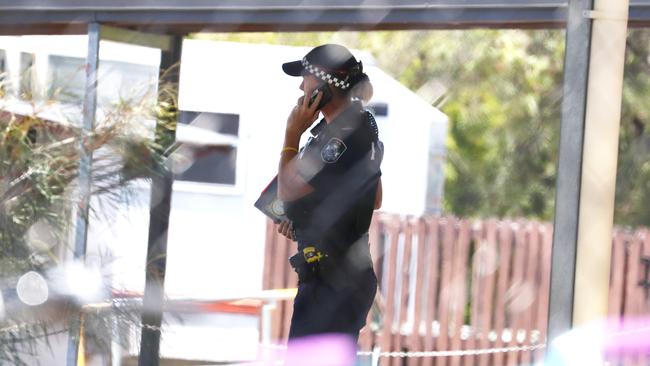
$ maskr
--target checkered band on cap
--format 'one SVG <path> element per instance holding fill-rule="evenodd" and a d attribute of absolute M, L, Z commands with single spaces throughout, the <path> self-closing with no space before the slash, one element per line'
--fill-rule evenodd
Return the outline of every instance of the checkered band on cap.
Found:
<path fill-rule="evenodd" d="M 344 81 L 323 70 L 316 66 L 311 64 L 305 57 L 301 61 L 303 68 L 311 74 L 320 79 L 340 89 L 345 90 L 349 88 L 350 84 L 347 77 Z"/>

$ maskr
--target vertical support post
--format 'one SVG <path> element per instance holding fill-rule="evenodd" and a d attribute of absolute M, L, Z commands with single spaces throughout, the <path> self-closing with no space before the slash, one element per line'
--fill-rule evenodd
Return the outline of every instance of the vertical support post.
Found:
<path fill-rule="evenodd" d="M 81 138 L 79 172 L 77 180 L 78 185 L 76 194 L 79 199 L 79 203 L 75 210 L 76 214 L 74 233 L 74 248 L 73 255 L 75 260 L 83 260 L 85 256 L 88 232 L 88 219 L 91 188 L 91 177 L 92 151 L 86 149 L 84 142 L 85 138 Z M 97 72 L 99 64 L 100 28 L 99 23 L 89 23 L 88 28 L 88 46 L 86 64 L 86 78 L 83 107 L 82 134 L 87 135 L 93 130 L 96 111 L 97 89 Z M 67 366 L 76 366 L 78 354 L 81 328 L 81 314 L 77 314 L 73 319 L 70 326 L 67 356 Z"/>
<path fill-rule="evenodd" d="M 118 320 L 116 315 L 112 315 L 111 323 L 112 333 L 113 331 L 113 336 L 111 340 L 111 347 L 110 366 L 122 366 L 122 349 L 119 328 Z"/>
<path fill-rule="evenodd" d="M 564 93 L 556 202 L 555 226 L 552 261 L 549 313 L 549 341 L 572 327 L 603 318 L 607 315 L 609 278 L 617 160 L 625 44 L 627 26 L 628 0 L 570 0 L 565 68 Z"/>
<path fill-rule="evenodd" d="M 169 169 L 153 177 L 150 204 L 150 217 L 146 269 L 145 290 L 143 302 L 141 338 L 139 361 L 139 366 L 159 366 L 160 336 L 163 311 L 164 287 L 166 268 L 167 242 L 172 193 L 173 177 L 171 166 L 167 166 Z M 175 35 L 170 50 L 162 52 L 162 56 L 160 68 L 161 72 L 159 82 L 159 101 L 163 101 L 170 96 L 169 94 L 160 94 L 160 87 L 165 83 L 169 82 L 177 87 L 179 82 L 180 70 L 178 66 L 180 62 L 183 36 Z M 176 135 L 176 121 L 174 120 L 171 126 L 166 126 L 158 121 L 156 128 L 156 139 L 163 151 L 167 149 L 174 143 Z M 171 95 L 174 99 L 178 94 L 178 89 L 171 91 Z"/>
<path fill-rule="evenodd" d="M 628 0 L 594 0 L 594 11 L 585 12 L 585 16 L 593 18 L 586 110 L 581 187 L 580 214 L 576 263 L 573 324 L 576 326 L 607 317 L 614 207 L 623 82 L 625 52 L 627 32 Z"/>
<path fill-rule="evenodd" d="M 271 337 L 272 329 L 272 322 L 273 312 L 277 307 L 277 299 L 266 299 L 263 303 L 261 315 L 261 361 L 265 364 L 270 364 L 272 361 Z"/>
<path fill-rule="evenodd" d="M 571 328 L 573 313 L 573 299 L 579 216 L 580 189 L 583 145 L 589 63 L 589 55 L 591 44 L 591 20 L 583 16 L 584 12 L 592 9 L 593 0 L 570 0 L 566 33 L 563 91 L 558 169 L 556 187 L 555 208 L 549 305 L 548 332 L 548 340 L 551 341 Z"/>

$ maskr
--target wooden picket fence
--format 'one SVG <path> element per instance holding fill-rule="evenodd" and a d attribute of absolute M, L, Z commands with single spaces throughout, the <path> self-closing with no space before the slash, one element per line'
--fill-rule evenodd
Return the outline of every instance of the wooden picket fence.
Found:
<path fill-rule="evenodd" d="M 362 351 L 368 351 L 378 346 L 382 352 L 405 351 L 409 352 L 488 349 L 543 345 L 546 341 L 552 238 L 552 225 L 528 220 L 495 220 L 473 221 L 449 217 L 408 217 L 379 213 L 374 216 L 370 232 L 371 251 L 380 287 L 374 309 L 369 315 L 368 324 L 361 332 L 359 346 Z M 644 279 L 645 269 L 639 258 L 650 255 L 650 236 L 646 230 L 629 233 L 618 230 L 614 233 L 610 293 L 610 316 L 647 314 L 649 309 L 645 290 L 637 284 Z M 485 365 L 530 365 L 541 359 L 545 349 L 443 357 L 380 357 L 380 365 L 436 366 Z M 264 274 L 264 289 L 296 287 L 297 278 L 286 259 L 296 251 L 295 243 L 276 233 L 274 225 L 268 222 Z M 293 304 L 285 302 L 277 308 L 272 321 L 272 338 L 278 342 L 286 342 Z"/>

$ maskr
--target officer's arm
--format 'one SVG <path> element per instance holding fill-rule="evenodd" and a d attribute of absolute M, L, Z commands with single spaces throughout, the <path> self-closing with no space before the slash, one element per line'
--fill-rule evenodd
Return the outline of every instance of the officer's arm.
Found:
<path fill-rule="evenodd" d="M 278 171 L 278 198 L 283 201 L 288 202 L 295 200 L 308 194 L 313 192 L 314 188 L 306 182 L 304 178 L 298 173 L 297 165 L 296 152 L 291 150 L 282 152 Z M 293 146 L 297 146 L 299 142 L 295 142 Z"/>
<path fill-rule="evenodd" d="M 383 195 L 382 183 L 381 178 L 380 178 L 378 182 L 377 190 L 375 199 L 374 208 L 376 210 L 380 208 L 381 208 Z"/>
<path fill-rule="evenodd" d="M 317 107 L 322 97 L 322 91 L 317 96 L 313 103 L 309 104 L 309 99 L 303 96 L 299 98 L 297 105 L 295 106 L 287 120 L 287 124 L 285 135 L 284 146 L 289 148 L 289 150 L 283 149 L 278 169 L 278 198 L 283 201 L 287 202 L 295 200 L 312 192 L 314 188 L 310 186 L 304 178 L 298 174 L 297 161 L 296 155 L 301 136 L 314 121 L 317 117 Z"/>

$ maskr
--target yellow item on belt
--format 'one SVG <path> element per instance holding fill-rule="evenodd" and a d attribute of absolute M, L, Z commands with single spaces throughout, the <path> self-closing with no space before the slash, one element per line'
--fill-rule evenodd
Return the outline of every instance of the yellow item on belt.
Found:
<path fill-rule="evenodd" d="M 312 246 L 308 246 L 310 247 L 305 247 L 303 250 L 303 255 L 307 263 L 312 263 L 320 261 L 321 259 L 322 258 L 326 256 L 325 254 L 319 251 L 314 247 Z"/>

